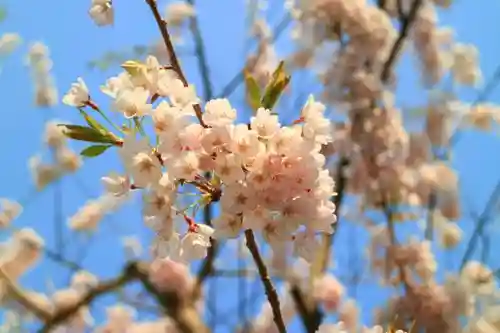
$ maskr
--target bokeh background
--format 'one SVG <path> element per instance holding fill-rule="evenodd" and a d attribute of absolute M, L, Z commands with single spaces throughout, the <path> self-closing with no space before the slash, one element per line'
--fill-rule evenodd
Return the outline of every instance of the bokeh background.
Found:
<path fill-rule="evenodd" d="M 30 226 L 44 237 L 49 255 L 20 280 L 23 285 L 39 291 L 51 292 L 67 285 L 73 269 L 62 263 L 64 257 L 104 279 L 117 275 L 127 258 L 123 246 L 124 237 L 134 236 L 141 240 L 146 251 L 152 235 L 142 222 L 139 195 L 117 212 L 106 217 L 96 232 L 90 235 L 73 234 L 67 227 L 67 221 L 86 201 L 99 196 L 103 192 L 99 178 L 111 172 L 122 170 L 115 150 L 87 161 L 77 173 L 66 177 L 40 192 L 35 189 L 27 162 L 35 154 L 49 154 L 44 149 L 42 138 L 45 122 L 54 119 L 78 123 L 80 119 L 77 111 L 61 103 L 51 108 L 37 108 L 34 103 L 32 80 L 25 59 L 31 43 L 40 41 L 47 45 L 54 65 L 52 71 L 61 97 L 78 77 L 84 78 L 94 99 L 106 110 L 110 101 L 97 89 L 109 77 L 119 73 L 120 58 L 135 57 L 134 50 L 159 40 L 159 33 L 147 5 L 141 0 L 115 0 L 116 21 L 114 27 L 98 28 L 87 14 L 90 4 L 89 0 L 67 1 L 4 0 L 0 3 L 5 14 L 0 25 L 0 33 L 15 32 L 21 36 L 23 43 L 15 52 L 0 59 L 0 196 L 17 200 L 24 206 L 24 212 L 14 223 L 16 228 Z M 459 132 L 459 139 L 452 152 L 452 164 L 460 176 L 460 190 L 463 218 L 458 222 L 465 234 L 462 244 L 450 253 L 436 247 L 441 277 L 447 272 L 457 272 L 467 248 L 473 249 L 472 258 L 485 261 L 494 269 L 500 268 L 500 227 L 498 223 L 500 193 L 500 142 L 497 130 L 489 133 L 468 130 Z M 219 96 L 228 86 L 237 87 L 228 98 L 241 112 L 241 120 L 249 116 L 243 86 L 238 78 L 246 58 L 257 47 L 247 33 L 251 16 L 248 10 L 250 0 L 198 0 L 195 4 L 210 70 L 211 96 Z M 493 103 L 500 103 L 500 50 L 500 2 L 485 0 L 457 0 L 449 10 L 440 12 L 440 23 L 454 27 L 457 41 L 475 44 L 480 52 L 480 60 L 484 78 L 480 87 L 455 90 L 463 101 L 471 103 L 479 99 Z M 227 244 L 222 252 L 218 265 L 224 276 L 209 279 L 206 292 L 207 302 L 206 317 L 211 326 L 217 326 L 217 332 L 233 332 L 236 324 L 244 322 L 259 311 L 265 296 L 259 280 L 231 278 L 236 270 L 247 267 L 244 256 L 236 256 L 238 244 Z M 363 321 L 370 322 L 373 308 L 383 304 L 389 294 L 375 280 L 365 278 L 368 267 L 364 252 L 368 234 L 352 219 L 341 215 L 339 228 L 333 249 L 335 261 L 332 270 L 348 288 L 349 296 L 357 299 L 363 309 Z M 403 109 L 408 126 L 419 126 L 418 109 L 426 104 L 430 93 L 422 88 L 414 57 L 404 56 L 398 66 L 399 80 L 396 103 Z M 292 76 L 292 89 L 279 104 L 284 119 L 294 119 L 309 94 L 321 91 L 311 73 L 299 72 Z M 282 1 L 269 1 L 266 10 L 258 11 L 278 33 L 276 47 L 279 58 L 285 58 L 295 49 L 290 37 L 290 27 Z M 140 318 L 156 317 L 154 306 L 132 286 L 124 292 L 100 298 L 90 309 L 97 323 L 105 319 L 105 308 L 119 301 L 140 304 Z M 184 70 L 190 82 L 195 84 L 200 95 L 205 94 L 190 29 L 186 27 L 182 32 L 183 43 L 177 46 Z M 414 224 L 402 232 L 409 233 L 421 232 L 419 224 Z M 159 6 L 163 10 L 169 2 L 160 0 Z M 71 142 L 72 147 L 79 150 L 82 146 Z M 348 211 L 349 197 L 343 210 Z M 447 82 L 443 82 L 443 89 L 449 89 Z M 6 231 L 1 237 L 7 238 L 10 233 Z"/>

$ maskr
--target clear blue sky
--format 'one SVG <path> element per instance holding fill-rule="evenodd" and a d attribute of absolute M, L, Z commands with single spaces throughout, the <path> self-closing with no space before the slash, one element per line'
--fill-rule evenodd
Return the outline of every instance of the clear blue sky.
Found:
<path fill-rule="evenodd" d="M 23 46 L 4 62 L 0 80 L 0 155 L 3 161 L 0 176 L 0 196 L 19 200 L 26 205 L 23 215 L 15 222 L 17 227 L 30 226 L 42 234 L 50 248 L 55 248 L 54 223 L 66 224 L 66 218 L 70 216 L 87 200 L 101 194 L 100 178 L 112 170 L 122 170 L 114 153 L 88 161 L 75 177 L 64 178 L 62 184 L 60 200 L 54 200 L 54 187 L 35 195 L 26 160 L 42 149 L 41 139 L 45 120 L 53 118 L 77 122 L 77 111 L 61 104 L 48 110 L 34 108 L 30 74 L 23 61 L 30 42 L 41 41 L 49 45 L 54 63 L 53 71 L 61 96 L 79 75 L 84 78 L 97 102 L 104 106 L 109 104 L 96 87 L 118 71 L 117 66 L 105 73 L 88 70 L 87 63 L 111 50 L 120 50 L 136 44 L 144 44 L 157 39 L 159 35 L 146 4 L 140 0 L 116 1 L 116 23 L 114 28 L 97 28 L 87 15 L 90 0 L 68 1 L 23 1 L 3 0 L 9 11 L 7 20 L 0 25 L 0 32 L 18 32 L 24 40 Z M 206 44 L 214 89 L 217 94 L 242 66 L 246 42 L 242 38 L 244 31 L 244 1 L 226 0 L 200 0 L 197 9 Z M 104 278 L 114 276 L 124 262 L 119 237 L 134 234 L 145 240 L 150 236 L 142 224 L 137 200 L 103 222 L 100 229 L 90 242 L 65 230 L 65 255 L 72 260 L 82 259 L 82 266 Z M 460 174 L 461 196 L 465 217 L 470 211 L 480 213 L 488 197 L 500 178 L 500 143 L 496 135 L 466 132 L 454 151 L 453 164 Z M 441 23 L 454 26 L 458 41 L 476 44 L 481 53 L 480 58 L 485 81 L 491 78 L 500 61 L 500 25 L 498 21 L 500 2 L 483 0 L 469 1 L 457 0 L 452 9 L 441 15 Z M 336 257 L 338 261 L 338 274 L 346 276 L 364 265 L 361 255 L 366 237 L 364 232 L 346 222 L 341 228 L 335 244 Z M 415 61 L 406 57 L 400 65 L 401 83 L 398 93 L 398 103 L 407 107 L 425 104 L 426 94 L 419 86 L 419 74 L 410 69 Z M 67 283 L 69 271 L 45 260 L 21 280 L 25 285 L 38 290 L 46 290 L 50 280 L 59 287 Z M 219 279 L 215 290 L 218 320 L 223 316 L 228 323 L 238 323 L 238 315 L 224 316 L 224 311 L 234 306 L 238 285 L 235 279 Z M 384 294 L 372 281 L 349 289 L 352 296 L 356 296 L 366 311 L 363 318 L 369 320 L 373 306 L 380 304 Z M 454 254 L 439 254 L 441 267 L 452 271 L 457 269 L 465 246 L 461 246 Z M 182 57 L 183 66 L 190 81 L 201 87 L 195 58 L 189 55 Z M 488 264 L 495 268 L 500 267 L 500 260 L 493 254 L 498 251 L 494 238 L 498 237 L 498 229 L 493 222 L 490 234 L 493 240 Z M 95 312 L 97 321 L 103 320 L 102 307 L 113 303 L 113 299 L 107 298 L 99 302 Z M 281 6 L 275 3 L 276 11 L 270 12 L 269 19 L 273 26 L 282 19 Z M 459 93 L 465 101 L 473 101 L 477 93 L 471 89 L 465 89 Z M 473 226 L 473 220 L 466 218 L 459 224 L 469 236 Z M 230 98 L 236 106 L 243 106 L 241 90 Z M 500 103 L 500 87 L 487 98 L 492 102 Z M 285 35 L 279 45 L 282 51 L 291 49 Z M 308 88 L 307 80 L 301 83 L 293 82 L 297 89 Z M 258 301 L 250 312 L 254 313 L 261 306 Z M 249 284 L 245 289 L 248 293 L 255 288 Z M 189 40 L 185 48 L 190 49 Z"/>

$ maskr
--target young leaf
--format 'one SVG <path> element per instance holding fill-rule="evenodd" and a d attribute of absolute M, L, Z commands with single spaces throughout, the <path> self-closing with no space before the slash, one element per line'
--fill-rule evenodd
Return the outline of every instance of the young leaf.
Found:
<path fill-rule="evenodd" d="M 257 110 L 261 105 L 261 95 L 260 88 L 257 82 L 253 76 L 252 76 L 246 69 L 244 73 L 246 88 L 246 98 L 248 103 L 252 108 L 253 110 Z"/>
<path fill-rule="evenodd" d="M 100 155 L 104 153 L 107 149 L 111 147 L 110 145 L 93 145 L 83 149 L 80 153 L 80 155 L 87 157 L 95 157 Z"/>
<path fill-rule="evenodd" d="M 133 60 L 129 60 L 124 62 L 121 66 L 123 69 L 133 77 L 135 77 L 143 74 L 146 68 L 145 64 L 144 64 L 139 61 Z"/>
<path fill-rule="evenodd" d="M 103 133 L 91 127 L 76 125 L 60 124 L 58 125 L 64 127 L 63 133 L 68 137 L 75 140 L 90 142 L 112 144 L 118 144 L 119 140 L 113 133 L 109 132 Z"/>
<path fill-rule="evenodd" d="M 278 67 L 274 72 L 271 79 L 267 86 L 261 101 L 261 106 L 267 109 L 272 109 L 289 83 L 291 78 L 290 76 L 286 74 L 283 61 L 281 61 Z"/>

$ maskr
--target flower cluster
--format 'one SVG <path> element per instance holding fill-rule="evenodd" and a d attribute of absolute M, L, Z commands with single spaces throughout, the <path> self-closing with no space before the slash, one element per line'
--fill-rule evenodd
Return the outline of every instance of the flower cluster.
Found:
<path fill-rule="evenodd" d="M 315 232 L 331 233 L 335 207 L 332 202 L 334 182 L 325 167 L 325 158 L 320 152 L 321 146 L 331 141 L 331 123 L 324 115 L 325 106 L 311 97 L 303 108 L 297 121 L 289 126 L 281 126 L 277 115 L 264 108 L 259 108 L 248 124 L 235 124 L 237 113 L 226 98 L 208 101 L 201 116 L 197 112 L 199 99 L 192 86 L 185 86 L 172 70 L 161 66 L 151 55 L 143 65 L 124 64 L 127 71 L 108 80 L 101 90 L 112 98 L 112 108 L 127 118 L 150 118 L 159 144 L 153 147 L 146 137 L 137 138 L 136 134 L 128 134 L 118 150 L 126 171 L 124 176 L 114 174 L 103 179 L 109 193 L 119 197 L 134 189 L 145 190 L 143 215 L 150 221 L 163 242 L 177 243 L 173 220 L 181 212 L 176 203 L 177 191 L 182 184 L 193 184 L 209 200 L 220 200 L 222 212 L 213 222 L 214 238 L 236 238 L 242 230 L 251 229 L 262 233 L 270 243 L 291 241 L 301 225 L 313 238 Z M 212 233 L 207 226 L 198 226 L 185 216 L 189 231 L 180 242 L 182 251 L 177 253 L 179 246 L 169 247 L 168 255 L 200 259 L 204 257 L 206 251 L 194 250 L 209 246 L 208 238 Z M 89 102 L 89 94 L 83 81 L 79 79 L 62 100 L 73 106 L 95 105 Z M 202 175 L 208 172 L 218 181 L 216 186 Z M 95 223 L 83 223 L 80 216 L 79 224 L 95 228 Z M 90 214 L 87 219 L 95 222 L 98 215 Z M 193 249 L 187 250 L 188 242 Z"/>

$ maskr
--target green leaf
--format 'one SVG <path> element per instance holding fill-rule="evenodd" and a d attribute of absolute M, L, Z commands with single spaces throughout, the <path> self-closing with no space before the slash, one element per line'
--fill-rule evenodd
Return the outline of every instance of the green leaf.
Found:
<path fill-rule="evenodd" d="M 263 107 L 267 109 L 272 109 L 289 83 L 291 78 L 286 72 L 284 66 L 284 61 L 281 61 L 278 67 L 274 72 L 271 79 L 266 88 L 260 104 Z"/>
<path fill-rule="evenodd" d="M 90 142 L 112 144 L 118 144 L 119 140 L 113 133 L 109 132 L 103 133 L 91 127 L 76 125 L 60 124 L 58 125 L 64 127 L 63 133 L 69 138 L 76 140 Z"/>
<path fill-rule="evenodd" d="M 252 108 L 253 110 L 257 110 L 261 105 L 261 95 L 260 88 L 257 82 L 253 76 L 247 71 L 245 70 L 244 74 L 246 87 L 246 98 L 248 103 Z"/>
<path fill-rule="evenodd" d="M 96 157 L 104 153 L 107 149 L 111 147 L 111 145 L 93 145 L 83 149 L 79 154 L 85 157 Z"/>
<path fill-rule="evenodd" d="M 108 132 L 104 126 L 103 126 L 96 120 L 86 112 L 84 110 L 80 109 L 79 110 L 80 112 L 84 118 L 88 125 L 102 133 L 104 133 L 103 134 Z"/>

